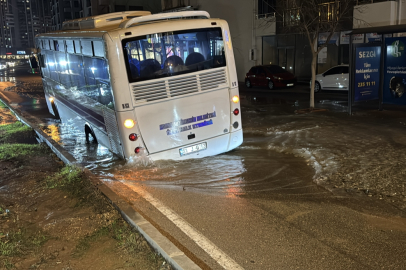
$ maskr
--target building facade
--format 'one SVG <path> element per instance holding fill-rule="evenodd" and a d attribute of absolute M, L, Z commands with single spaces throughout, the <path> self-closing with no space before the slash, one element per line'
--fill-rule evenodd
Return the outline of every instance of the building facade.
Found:
<path fill-rule="evenodd" d="M 34 1 L 24 0 L 0 0 L 0 57 L 5 58 L 9 55 L 22 55 L 30 53 L 30 48 L 34 48 L 34 38 L 36 34 L 46 32 L 51 30 L 49 0 L 38 0 Z"/>
<path fill-rule="evenodd" d="M 52 21 L 52 30 L 61 30 L 63 21 L 74 19 L 122 11 L 143 10 L 149 11 L 152 13 L 156 13 L 162 10 L 160 0 L 50 0 L 52 15 L 51 13 Z"/>
<path fill-rule="evenodd" d="M 289 0 L 280 1 L 272 0 L 237 0 L 233 1 L 223 0 L 162 0 L 162 7 L 164 12 L 189 7 L 208 11 L 212 17 L 217 17 L 227 20 L 229 24 L 235 53 L 238 77 L 240 81 L 244 80 L 245 74 L 251 66 L 258 64 L 278 64 L 296 75 L 299 81 L 308 82 L 311 77 L 311 68 L 312 54 L 307 36 L 294 31 L 292 24 L 296 23 L 298 18 L 298 10 L 293 1 Z M 388 25 L 406 23 L 406 5 L 405 0 L 388 1 L 382 0 L 353 0 L 353 6 L 345 24 L 340 26 L 342 31 L 335 33 L 332 39 L 325 49 L 319 54 L 317 68 L 317 72 L 320 73 L 336 65 L 349 63 L 349 38 L 346 30 L 362 27 Z M 334 14 L 341 12 L 340 1 L 320 1 L 319 12 L 321 20 L 334 20 Z M 353 42 L 363 43 L 374 42 L 379 42 L 379 38 L 373 33 L 364 36 L 354 37 Z M 323 44 L 324 33 L 320 33 L 318 45 Z"/>
<path fill-rule="evenodd" d="M 180 10 L 185 8 L 202 10 L 206 11 L 214 18 L 218 18 L 226 20 L 229 24 L 232 40 L 238 77 L 239 81 L 244 81 L 245 75 L 253 65 L 262 64 L 262 55 L 263 51 L 262 42 L 263 37 L 275 35 L 276 31 L 276 25 L 273 19 L 275 14 L 272 8 L 268 6 L 260 6 L 260 1 L 256 0 L 251 1 L 243 0 L 236 0 L 232 1 L 224 0 L 209 1 L 205 0 L 162 0 L 162 7 L 164 12 Z"/>
<path fill-rule="evenodd" d="M 0 59 L 20 59 L 27 58 L 35 46 L 34 39 L 37 34 L 56 30 L 60 30 L 64 21 L 68 20 L 120 11 L 135 10 L 147 10 L 153 13 L 161 12 L 161 0 L 0 0 Z"/>

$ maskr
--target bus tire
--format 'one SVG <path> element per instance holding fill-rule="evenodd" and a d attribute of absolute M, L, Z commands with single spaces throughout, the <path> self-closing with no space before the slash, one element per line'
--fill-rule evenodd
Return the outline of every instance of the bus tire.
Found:
<path fill-rule="evenodd" d="M 51 103 L 52 109 L 54 113 L 55 118 L 59 120 L 60 118 L 60 116 L 57 108 L 54 102 L 52 101 Z"/>
<path fill-rule="evenodd" d="M 90 143 L 89 136 L 90 135 L 92 136 L 93 140 L 93 142 L 97 144 L 97 142 L 98 144 L 97 139 L 94 133 L 94 132 L 89 125 L 85 125 L 85 131 L 86 139 L 86 143 Z"/>

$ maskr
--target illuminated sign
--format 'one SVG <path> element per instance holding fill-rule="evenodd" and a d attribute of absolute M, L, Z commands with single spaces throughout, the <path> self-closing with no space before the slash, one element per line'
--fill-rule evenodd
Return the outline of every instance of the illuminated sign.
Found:
<path fill-rule="evenodd" d="M 355 83 L 354 88 L 355 93 L 354 100 L 357 101 L 364 101 L 369 100 L 378 99 L 379 95 L 380 62 L 381 54 L 381 46 L 371 46 L 369 47 L 360 47 L 356 48 L 355 63 Z"/>
<path fill-rule="evenodd" d="M 6 55 L 11 55 L 13 53 L 6 53 Z"/>
<path fill-rule="evenodd" d="M 21 54 L 26 54 L 26 52 L 24 51 L 17 51 L 17 54 L 23 55 Z"/>

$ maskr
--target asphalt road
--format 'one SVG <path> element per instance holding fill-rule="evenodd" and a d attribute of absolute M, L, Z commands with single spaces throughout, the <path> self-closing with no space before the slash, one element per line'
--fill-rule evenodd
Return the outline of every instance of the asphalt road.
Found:
<path fill-rule="evenodd" d="M 244 134 L 244 144 L 241 148 L 226 154 L 188 163 L 175 164 L 165 163 L 150 167 L 124 167 L 109 168 L 115 173 L 103 177 L 109 180 L 110 187 L 132 204 L 134 208 L 153 224 L 203 269 L 405 269 L 406 223 L 405 213 L 389 205 L 365 196 L 350 196 L 330 192 L 313 183 L 314 170 L 303 158 L 277 152 L 267 148 L 263 137 L 255 134 Z M 265 89 L 240 89 L 248 108 L 271 108 L 276 113 L 284 113 L 307 107 L 309 93 L 306 85 L 289 89 L 279 89 L 272 91 Z M 29 99 L 15 97 L 11 102 L 27 113 L 43 119 L 51 117 L 45 113 L 43 100 L 36 104 L 30 104 Z M 331 107 L 345 111 L 346 93 L 322 93 L 316 96 L 317 104 L 337 104 Z"/>

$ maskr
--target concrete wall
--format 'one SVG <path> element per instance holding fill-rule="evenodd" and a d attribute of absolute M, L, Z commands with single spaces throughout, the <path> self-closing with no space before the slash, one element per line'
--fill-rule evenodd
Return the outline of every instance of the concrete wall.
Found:
<path fill-rule="evenodd" d="M 379 26 L 396 25 L 398 20 L 398 1 L 388 1 L 384 2 L 375 3 L 371 4 L 361 5 L 354 7 L 353 18 L 353 28 L 375 27 Z"/>
<path fill-rule="evenodd" d="M 263 19 L 256 20 L 255 18 L 257 1 L 237 0 L 218 0 L 214 1 L 200 0 L 190 0 L 190 5 L 201 10 L 209 12 L 212 18 L 218 18 L 226 20 L 229 24 L 235 58 L 238 80 L 240 81 L 244 81 L 245 75 L 252 66 L 262 63 L 262 35 L 275 35 L 275 22 L 267 22 Z M 249 55 L 250 49 L 255 49 L 256 57 L 255 61 L 249 60 Z"/>

